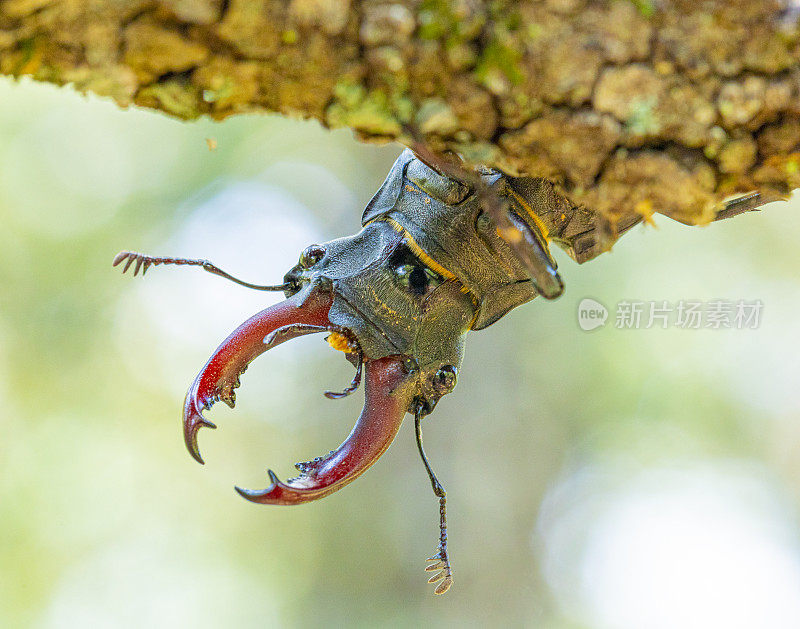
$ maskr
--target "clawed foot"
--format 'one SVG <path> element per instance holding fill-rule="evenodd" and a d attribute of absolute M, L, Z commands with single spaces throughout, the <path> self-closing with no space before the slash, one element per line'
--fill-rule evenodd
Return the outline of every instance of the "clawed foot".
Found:
<path fill-rule="evenodd" d="M 435 595 L 442 595 L 448 591 L 453 582 L 452 571 L 446 549 L 440 548 L 438 553 L 428 558 L 427 561 L 434 562 L 425 568 L 425 572 L 430 572 L 439 571 L 428 580 L 429 583 L 435 583 L 439 582 L 434 591 Z"/>

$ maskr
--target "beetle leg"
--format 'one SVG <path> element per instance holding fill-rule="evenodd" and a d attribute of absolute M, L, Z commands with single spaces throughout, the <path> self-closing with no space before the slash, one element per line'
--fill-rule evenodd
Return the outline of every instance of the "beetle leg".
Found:
<path fill-rule="evenodd" d="M 285 291 L 295 287 L 290 282 L 279 285 L 257 285 L 240 280 L 229 274 L 207 260 L 148 256 L 144 254 L 128 251 L 122 251 L 115 256 L 111 266 L 116 266 L 128 259 L 123 269 L 124 274 L 135 261 L 134 276 L 136 276 L 141 268 L 143 277 L 149 267 L 159 265 L 198 266 L 208 272 L 224 278 L 248 288 L 264 291 Z"/>
<path fill-rule="evenodd" d="M 447 550 L 446 496 L 445 490 L 436 477 L 428 461 L 423 448 L 421 422 L 426 414 L 422 403 L 417 403 L 415 410 L 415 433 L 418 450 L 430 479 L 434 493 L 439 499 L 440 525 L 440 539 L 437 553 L 426 560 L 433 562 L 424 569 L 428 572 L 439 571 L 429 579 L 428 583 L 435 583 L 441 581 L 436 587 L 434 593 L 440 595 L 448 591 L 453 582 L 452 571 Z"/>
<path fill-rule="evenodd" d="M 484 209 L 493 220 L 500 236 L 516 255 L 528 273 L 537 292 L 547 299 L 555 299 L 564 292 L 564 283 L 557 270 L 556 264 L 542 235 L 537 228 L 533 229 L 523 220 L 515 215 L 508 200 L 498 190 L 491 186 L 476 172 L 467 169 L 460 160 L 452 161 L 445 159 L 427 147 L 414 130 L 407 126 L 406 130 L 415 140 L 410 147 L 418 158 L 439 173 L 456 180 L 469 184 L 475 191 Z"/>
<path fill-rule="evenodd" d="M 340 392 L 327 391 L 323 394 L 329 399 L 340 399 L 348 396 L 356 391 L 361 381 L 364 357 L 363 356 L 363 352 L 359 349 L 357 353 L 357 358 L 356 371 L 350 385 Z"/>
<path fill-rule="evenodd" d="M 562 227 L 563 234 L 559 243 L 576 262 L 583 263 L 592 259 L 607 250 L 607 243 L 614 243 L 623 233 L 642 221 L 642 216 L 626 216 L 614 224 L 602 216 L 584 212 L 573 211 L 571 220 Z M 767 203 L 776 200 L 774 197 L 765 196 L 757 191 L 730 199 L 719 206 L 711 220 L 716 221 L 728 219 L 747 212 L 760 211 L 761 207 Z M 688 222 L 674 216 L 668 217 L 687 226 L 696 226 L 696 222 Z"/>

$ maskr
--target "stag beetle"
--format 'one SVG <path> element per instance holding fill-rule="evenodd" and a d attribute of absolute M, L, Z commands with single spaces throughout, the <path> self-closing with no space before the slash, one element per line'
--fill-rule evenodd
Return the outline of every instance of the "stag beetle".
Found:
<path fill-rule="evenodd" d="M 553 241 L 578 262 L 585 262 L 604 250 L 594 213 L 572 205 L 544 178 L 510 177 L 495 169 L 461 170 L 422 158 L 407 148 L 397 159 L 386 179 L 364 210 L 360 233 L 306 248 L 279 286 L 255 285 L 233 277 L 207 261 L 148 256 L 124 250 L 114 258 L 114 266 L 126 261 L 123 272 L 135 264 L 133 275 L 159 264 L 196 266 L 252 289 L 285 292 L 286 299 L 245 321 L 218 347 L 189 388 L 184 402 L 183 425 L 185 444 L 193 457 L 203 464 L 197 441 L 199 428 L 216 426 L 203 416 L 219 399 L 233 408 L 240 377 L 252 360 L 273 346 L 303 335 L 327 331 L 330 345 L 343 352 L 357 370 L 351 384 L 340 393 L 325 392 L 332 399 L 355 392 L 365 371 L 365 405 L 351 433 L 337 449 L 313 460 L 296 464 L 299 476 L 282 482 L 270 469 L 270 486 L 261 492 L 236 488 L 245 499 L 262 504 L 292 505 L 320 499 L 350 483 L 369 468 L 391 444 L 406 413 L 414 414 L 417 447 L 440 505 L 440 538 L 437 552 L 429 560 L 437 595 L 448 591 L 453 579 L 447 550 L 446 493 L 429 465 L 422 443 L 421 422 L 455 386 L 467 332 L 487 328 L 512 309 L 540 295 L 553 300 L 565 289 L 548 245 Z M 718 219 L 756 208 L 758 195 L 749 195 L 725 207 Z M 620 233 L 638 222 L 638 218 L 616 226 Z"/>

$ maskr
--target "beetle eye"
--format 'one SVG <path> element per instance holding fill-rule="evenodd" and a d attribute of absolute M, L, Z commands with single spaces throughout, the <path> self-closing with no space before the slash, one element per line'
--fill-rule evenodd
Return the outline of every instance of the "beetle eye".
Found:
<path fill-rule="evenodd" d="M 429 285 L 429 279 L 423 267 L 407 264 L 402 264 L 394 270 L 399 284 L 417 295 L 423 295 L 428 291 Z"/>
<path fill-rule="evenodd" d="M 402 264 L 394 268 L 395 276 L 399 284 L 412 293 L 417 296 L 424 296 L 434 288 L 440 284 L 442 280 L 438 275 L 426 267 L 418 264 Z"/>
<path fill-rule="evenodd" d="M 422 297 L 426 295 L 444 281 L 443 277 L 422 263 L 407 246 L 403 245 L 395 250 L 389 261 L 389 267 L 392 271 L 395 281 L 406 291 L 417 297 Z"/>
<path fill-rule="evenodd" d="M 299 265 L 304 268 L 308 269 L 315 265 L 320 260 L 321 260 L 325 253 L 324 247 L 314 244 L 306 248 L 301 254 L 299 260 Z"/>

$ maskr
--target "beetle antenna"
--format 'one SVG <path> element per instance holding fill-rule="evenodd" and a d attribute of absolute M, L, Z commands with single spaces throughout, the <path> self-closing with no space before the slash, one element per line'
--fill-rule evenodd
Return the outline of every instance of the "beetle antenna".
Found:
<path fill-rule="evenodd" d="M 293 288 L 293 284 L 289 282 L 279 285 L 257 285 L 240 280 L 227 273 L 207 260 L 148 256 L 137 252 L 123 251 L 115 256 L 112 266 L 116 266 L 127 260 L 122 272 L 125 273 L 135 261 L 134 273 L 135 277 L 141 268 L 143 277 L 149 267 L 160 265 L 198 266 L 206 271 L 248 288 L 264 291 L 285 291 Z"/>
<path fill-rule="evenodd" d="M 326 391 L 323 394 L 329 399 L 340 399 L 348 396 L 357 390 L 361 382 L 363 366 L 363 352 L 359 349 L 357 356 L 357 360 L 356 371 L 350 385 L 340 392 Z"/>
<path fill-rule="evenodd" d="M 414 407 L 416 441 L 419 453 L 429 476 L 434 493 L 439 499 L 440 525 L 440 539 L 437 553 L 426 560 L 433 562 L 424 569 L 428 572 L 439 571 L 427 581 L 432 584 L 441 581 L 436 587 L 435 594 L 440 595 L 448 591 L 453 582 L 452 571 L 447 551 L 446 497 L 446 492 L 430 466 L 423 447 L 422 438 L 421 421 L 427 414 L 424 402 L 418 401 Z"/>

